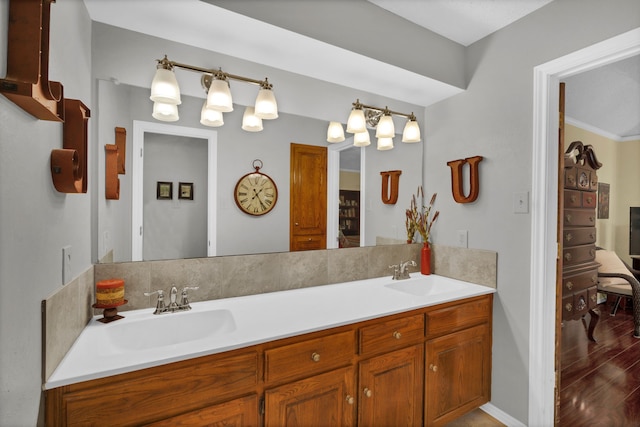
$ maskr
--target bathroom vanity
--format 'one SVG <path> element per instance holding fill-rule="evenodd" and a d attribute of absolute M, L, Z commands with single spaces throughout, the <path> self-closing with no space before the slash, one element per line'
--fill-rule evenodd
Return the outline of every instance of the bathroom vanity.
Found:
<path fill-rule="evenodd" d="M 319 425 L 418 425 L 441 426 L 490 400 L 492 303 L 494 289 L 433 275 L 419 276 L 400 281 L 383 278 L 193 304 L 193 310 L 187 316 L 227 309 L 233 319 L 218 318 L 219 322 L 231 324 L 205 340 L 195 335 L 185 342 L 166 345 L 141 344 L 137 349 L 119 349 L 107 330 L 121 322 L 131 322 L 129 330 L 136 331 L 136 323 L 154 325 L 159 321 L 179 324 L 181 314 L 154 316 L 147 309 L 143 313 L 125 312 L 125 319 L 108 325 L 91 322 L 46 385 L 46 421 L 49 426 L 80 425 L 140 425 L 169 426 L 192 425 L 256 426 Z M 121 327 L 123 340 L 128 329 Z"/>

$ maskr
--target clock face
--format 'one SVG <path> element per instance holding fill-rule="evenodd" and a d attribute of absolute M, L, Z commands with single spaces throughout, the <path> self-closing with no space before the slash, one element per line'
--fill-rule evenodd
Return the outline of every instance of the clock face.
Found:
<path fill-rule="evenodd" d="M 253 172 L 242 177 L 235 186 L 234 196 L 236 203 L 241 210 L 247 214 L 256 216 L 263 215 L 271 211 L 277 202 L 277 188 L 275 182 L 267 175 L 257 172 Z"/>

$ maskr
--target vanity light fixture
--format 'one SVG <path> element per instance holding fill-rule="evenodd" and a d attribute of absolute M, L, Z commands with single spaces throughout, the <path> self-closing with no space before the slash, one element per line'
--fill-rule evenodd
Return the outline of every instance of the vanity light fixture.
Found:
<path fill-rule="evenodd" d="M 330 122 L 327 132 L 327 141 L 331 143 L 335 143 L 344 141 L 345 139 L 343 128 L 341 123 L 333 121 L 334 122 Z"/>
<path fill-rule="evenodd" d="M 376 136 L 378 139 L 377 150 L 388 150 L 393 148 L 393 139 L 395 135 L 395 129 L 392 116 L 395 115 L 406 117 L 407 121 L 403 131 L 402 142 L 409 143 L 420 142 L 421 138 L 420 129 L 414 114 L 407 114 L 390 110 L 386 106 L 384 109 L 377 107 L 363 104 L 358 100 L 352 104 L 353 108 L 348 119 L 347 124 L 346 131 L 350 133 L 354 134 L 354 146 L 366 146 L 370 144 L 370 139 L 367 126 L 376 128 Z M 327 138 L 327 142 L 340 142 L 345 139 L 340 139 L 332 138 L 336 131 L 332 132 L 332 128 L 337 129 L 336 124 L 342 129 L 342 125 L 337 122 L 330 122 Z"/>
<path fill-rule="evenodd" d="M 230 89 L 229 80 L 235 80 L 260 86 L 256 101 L 255 106 L 247 107 L 244 114 L 242 129 L 252 132 L 263 130 L 262 119 L 274 119 L 278 117 L 277 103 L 268 79 L 258 80 L 227 73 L 220 69 L 214 70 L 175 62 L 168 59 L 166 54 L 163 59 L 157 61 L 157 70 L 152 82 L 150 99 L 154 102 L 153 112 L 152 116 L 158 120 L 171 122 L 179 120 L 178 107 L 181 103 L 180 90 L 174 71 L 175 67 L 195 72 L 202 73 L 201 83 L 207 94 L 206 100 L 201 110 L 201 124 L 213 127 L 223 126 L 224 122 L 222 113 L 233 111 L 233 103 Z"/>

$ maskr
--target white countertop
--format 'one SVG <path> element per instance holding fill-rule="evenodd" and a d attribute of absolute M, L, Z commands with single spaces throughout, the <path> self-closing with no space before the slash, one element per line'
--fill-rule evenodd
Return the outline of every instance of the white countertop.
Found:
<path fill-rule="evenodd" d="M 97 321 L 103 316 L 96 316 L 90 321 L 57 368 L 43 386 L 48 389 L 226 351 L 284 338 L 466 298 L 493 293 L 496 289 L 435 275 L 424 276 L 419 273 L 411 273 L 411 279 L 396 281 L 386 277 L 292 290 L 192 303 L 192 311 L 153 316 L 153 308 L 120 312 L 125 318 L 106 324 Z M 142 325 L 154 325 L 139 343 L 118 334 L 130 334 Z M 216 325 L 217 319 L 206 321 L 201 320 L 213 311 L 227 315 L 225 326 Z M 195 336 L 207 328 L 207 323 L 211 323 L 210 327 L 220 329 L 210 336 Z M 194 321 L 195 328 L 184 327 L 184 321 Z M 144 348 L 149 341 L 159 344 L 151 348 Z M 189 299 L 197 300 L 197 291 L 193 291 Z M 404 291 L 392 289 L 388 285 L 403 287 Z M 188 339 L 190 334 L 192 339 L 180 343 L 174 341 Z M 123 348 L 123 342 L 128 342 L 129 348 Z M 131 348 L 137 345 L 143 348 Z"/>

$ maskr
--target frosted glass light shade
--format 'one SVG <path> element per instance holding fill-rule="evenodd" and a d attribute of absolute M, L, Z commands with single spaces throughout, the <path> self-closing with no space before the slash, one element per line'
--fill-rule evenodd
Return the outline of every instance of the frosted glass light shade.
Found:
<path fill-rule="evenodd" d="M 377 150 L 383 151 L 385 150 L 389 150 L 393 148 L 394 148 L 393 142 L 393 138 L 378 138 L 377 143 Z"/>
<path fill-rule="evenodd" d="M 258 132 L 263 130 L 263 126 L 262 119 L 256 116 L 254 111 L 254 107 L 247 106 L 243 115 L 242 129 L 249 132 Z"/>
<path fill-rule="evenodd" d="M 162 68 L 158 68 L 153 79 L 151 86 L 151 92 L 150 99 L 157 103 L 170 104 L 177 105 L 181 104 L 181 99 L 180 92 L 177 80 L 173 71 Z"/>
<path fill-rule="evenodd" d="M 343 128 L 341 123 L 337 122 L 330 122 L 327 132 L 327 142 L 334 143 L 341 142 L 345 140 Z"/>
<path fill-rule="evenodd" d="M 216 110 L 222 112 L 229 112 L 233 111 L 233 106 L 231 92 L 227 81 L 218 79 L 213 79 L 209 88 L 207 99 L 207 108 Z"/>
<path fill-rule="evenodd" d="M 221 127 L 224 123 L 223 117 L 223 113 L 219 111 L 207 108 L 206 100 L 202 108 L 201 113 L 200 124 L 211 127 Z"/>
<path fill-rule="evenodd" d="M 364 147 L 370 145 L 370 136 L 368 131 L 364 131 L 366 132 L 355 133 L 354 136 L 354 144 L 352 145 L 359 147 Z"/>
<path fill-rule="evenodd" d="M 405 126 L 403 131 L 402 142 L 411 143 L 420 142 L 421 138 L 420 129 L 416 120 L 408 120 Z"/>
<path fill-rule="evenodd" d="M 255 103 L 255 114 L 258 118 L 265 119 L 269 120 L 278 118 L 278 109 L 276 100 L 273 91 L 270 89 L 261 88 L 258 93 Z"/>
<path fill-rule="evenodd" d="M 392 116 L 388 115 L 383 115 L 380 119 L 376 129 L 376 137 L 381 138 L 393 138 L 395 135 L 395 129 L 393 120 Z"/>
<path fill-rule="evenodd" d="M 164 103 L 158 102 L 154 102 L 152 117 L 156 119 L 161 121 L 172 122 L 179 120 L 178 110 L 177 105 L 173 104 Z"/>
<path fill-rule="evenodd" d="M 359 133 L 366 132 L 366 122 L 364 112 L 362 109 L 352 109 L 349 117 L 347 123 L 347 132 L 356 134 Z"/>

